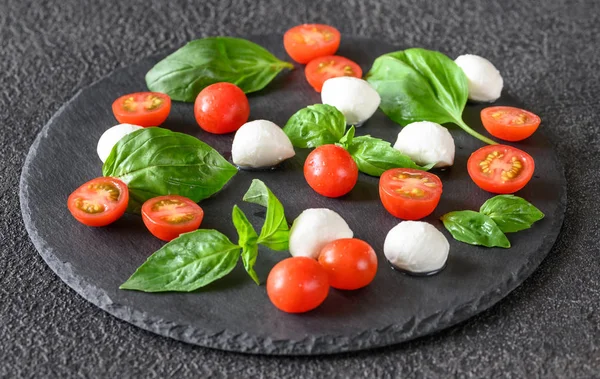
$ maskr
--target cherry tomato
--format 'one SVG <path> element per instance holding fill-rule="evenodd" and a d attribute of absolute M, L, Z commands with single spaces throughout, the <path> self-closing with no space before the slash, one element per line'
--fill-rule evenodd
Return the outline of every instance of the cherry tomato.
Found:
<path fill-rule="evenodd" d="M 167 195 L 153 198 L 146 201 L 143 205 L 141 210 L 143 222 L 151 233 L 156 237 L 165 241 L 170 241 L 179 236 L 180 234 L 193 231 L 198 229 L 203 219 L 204 213 L 201 207 L 191 200 L 185 197 L 176 195 Z"/>
<path fill-rule="evenodd" d="M 316 260 L 306 257 L 294 257 L 285 259 L 274 266 L 270 272 L 267 281 L 267 293 L 272 303 L 279 309 L 285 312 L 292 313 L 300 313 L 309 311 L 317 307 L 324 301 L 327 296 L 329 291 L 328 276 L 326 271 Z"/>
<path fill-rule="evenodd" d="M 118 122 L 142 126 L 144 127 L 157 126 L 161 125 L 167 118 L 171 109 L 171 100 L 169 96 L 163 93 L 155 92 L 139 92 L 122 96 L 113 102 L 112 107 L 113 113 Z"/>
<path fill-rule="evenodd" d="M 248 99 L 242 90 L 234 84 L 222 82 L 209 85 L 200 92 L 195 101 L 194 111 L 196 120 L 200 127 L 208 132 L 216 134 L 223 134 L 235 132 L 249 119 L 250 109 Z"/>
<path fill-rule="evenodd" d="M 436 175 L 420 170 L 404 168 L 397 168 L 386 171 L 380 176 L 379 187 L 380 198 L 386 210 L 396 217 L 406 220 L 418 220 L 432 213 L 438 204 L 442 193 L 442 182 Z"/>
<path fill-rule="evenodd" d="M 339 56 L 326 56 L 322 57 L 316 58 L 308 63 L 305 68 L 305 75 L 309 83 L 317 92 L 321 92 L 324 83 L 327 79 L 344 76 L 349 76 L 358 78 L 362 78 L 362 70 L 358 64 L 346 58 Z"/>
<path fill-rule="evenodd" d="M 318 57 L 335 54 L 339 46 L 341 37 L 339 31 L 333 27 L 321 24 L 304 24 L 293 27 L 284 34 L 284 46 L 286 51 L 292 59 L 301 64 L 305 64 Z"/>
<path fill-rule="evenodd" d="M 490 134 L 498 138 L 508 141 L 520 141 L 529 137 L 536 131 L 541 122 L 540 117 L 531 112 L 518 108 L 505 106 L 485 107 L 481 112 L 481 119 L 484 127 Z"/>
<path fill-rule="evenodd" d="M 523 188 L 530 180 L 534 172 L 535 166 L 533 158 L 525 152 L 516 148 L 505 145 L 490 145 L 479 149 L 472 154 L 467 163 L 468 172 L 473 181 L 482 189 L 492 193 L 505 194 L 511 194 Z"/>
<path fill-rule="evenodd" d="M 67 201 L 68 209 L 76 220 L 88 226 L 98 227 L 107 225 L 112 223 L 121 217 L 126 210 L 128 204 L 129 196 L 127 185 L 119 179 L 111 177 L 100 177 L 87 182 L 72 192 Z"/>
<path fill-rule="evenodd" d="M 304 165 L 304 175 L 306 180 L 310 187 L 318 193 L 324 196 L 333 198 L 342 196 L 350 192 L 357 182 L 358 174 L 358 169 L 356 164 L 351 156 L 344 148 L 334 145 L 324 145 L 317 148 L 310 153 L 307 158 Z"/>
<path fill-rule="evenodd" d="M 370 245 L 361 240 L 353 238 L 346 238 L 333 241 L 328 244 L 321 250 L 318 261 L 328 274 L 329 282 L 331 287 L 344 290 L 352 290 L 364 287 L 371 283 L 374 278 L 377 271 L 378 263 L 376 254 Z"/>

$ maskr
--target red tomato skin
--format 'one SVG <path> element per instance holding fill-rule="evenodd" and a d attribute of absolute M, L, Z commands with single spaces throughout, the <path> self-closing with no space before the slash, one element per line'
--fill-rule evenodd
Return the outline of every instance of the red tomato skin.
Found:
<path fill-rule="evenodd" d="M 271 270 L 267 279 L 267 294 L 274 306 L 282 311 L 289 313 L 303 313 L 314 309 L 324 302 L 329 292 L 329 286 L 327 273 L 316 260 L 306 257 L 291 257 L 283 260 L 275 265 Z"/>
<path fill-rule="evenodd" d="M 352 60 L 339 56 L 325 56 L 313 59 L 305 66 L 305 75 L 308 82 L 317 92 L 321 93 L 324 82 L 328 79 L 336 77 L 347 76 L 362 78 L 362 70 L 360 66 Z M 331 65 L 331 62 L 335 62 L 334 66 L 343 66 L 338 70 L 334 69 L 324 73 L 320 73 L 321 68 L 318 66 L 322 63 Z M 351 71 L 347 72 L 343 72 L 343 67 L 349 67 Z"/>
<path fill-rule="evenodd" d="M 201 207 L 191 200 L 185 197 L 177 195 L 167 195 L 153 198 L 146 201 L 143 205 L 141 211 L 143 221 L 148 230 L 156 237 L 164 241 L 168 242 L 176 238 L 181 234 L 197 230 L 200 226 L 203 219 L 204 213 Z M 197 212 L 197 217 L 188 222 L 180 224 L 170 224 L 157 218 L 153 217 L 152 206 L 157 202 L 166 199 L 174 199 L 179 200 L 188 205 L 195 211 Z"/>
<path fill-rule="evenodd" d="M 112 103 L 112 107 L 113 113 L 118 122 L 136 125 L 144 127 L 160 126 L 167 119 L 171 109 L 171 98 L 166 94 L 158 92 L 138 92 L 136 93 L 128 94 L 120 97 Z M 145 113 L 131 113 L 124 110 L 122 106 L 123 100 L 129 97 L 137 98 L 146 95 L 153 95 L 161 98 L 165 103 L 159 108 L 153 111 Z"/>
<path fill-rule="evenodd" d="M 328 273 L 329 282 L 331 287 L 343 290 L 355 290 L 366 286 L 371 283 L 375 276 L 377 271 L 378 263 L 376 253 L 369 244 L 364 241 L 353 238 L 346 238 L 337 240 L 329 243 L 321 250 L 318 261 Z"/>
<path fill-rule="evenodd" d="M 341 38 L 340 32 L 333 27 L 322 24 L 304 24 L 293 27 L 284 33 L 284 47 L 289 56 L 298 63 L 305 64 L 316 58 L 321 56 L 332 55 L 338 50 Z M 309 31 L 314 28 L 323 31 L 329 36 L 329 41 L 322 41 L 310 46 L 304 43 L 302 38 L 298 38 L 297 32 L 303 34 L 303 30 Z"/>
<path fill-rule="evenodd" d="M 232 83 L 221 82 L 210 85 L 205 88 L 200 92 L 195 101 L 194 110 L 195 117 L 198 124 L 202 129 L 210 133 L 217 134 L 225 134 L 235 132 L 248 120 L 250 113 L 250 105 L 247 97 L 241 89 Z"/>
<path fill-rule="evenodd" d="M 538 128 L 541 122 L 540 117 L 531 112 L 519 108 L 504 106 L 483 108 L 480 114 L 483 126 L 491 135 L 500 139 L 513 142 L 524 140 L 532 135 Z M 510 125 L 494 119 L 493 114 L 500 111 L 516 113 L 520 113 L 527 117 L 527 122 L 521 125 Z"/>
<path fill-rule="evenodd" d="M 129 196 L 127 185 L 119 179 L 111 177 L 99 177 L 85 183 L 72 192 L 68 198 L 67 202 L 68 208 L 70 212 L 76 220 L 85 225 L 93 227 L 100 227 L 108 225 L 116 221 L 125 213 L 128 204 Z M 76 200 L 87 190 L 88 186 L 107 182 L 119 189 L 119 197 L 116 203 L 112 205 L 108 212 L 104 212 L 97 214 L 89 214 L 79 209 L 76 205 Z"/>
<path fill-rule="evenodd" d="M 431 214 L 435 209 L 439 203 L 442 192 L 442 182 L 436 175 L 413 169 L 392 169 L 385 172 L 380 176 L 379 189 L 380 199 L 384 207 L 389 213 L 398 218 L 405 220 L 419 220 Z M 399 196 L 392 193 L 385 188 L 385 182 L 389 176 L 399 170 L 406 172 L 410 172 L 419 173 L 425 175 L 438 185 L 439 191 L 432 192 L 430 196 L 424 199 L 412 199 Z"/>
<path fill-rule="evenodd" d="M 334 145 L 324 145 L 318 147 L 309 154 L 305 162 L 304 169 L 305 178 L 310 187 L 318 193 L 324 196 L 334 198 L 342 196 L 350 192 L 356 184 L 358 177 L 358 168 L 352 157 L 344 148 Z"/>

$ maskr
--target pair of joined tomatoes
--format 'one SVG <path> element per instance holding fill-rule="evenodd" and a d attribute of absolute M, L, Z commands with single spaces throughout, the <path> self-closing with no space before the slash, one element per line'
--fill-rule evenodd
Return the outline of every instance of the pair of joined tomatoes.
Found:
<path fill-rule="evenodd" d="M 304 24 L 293 27 L 284 34 L 284 46 L 286 51 L 292 59 L 301 64 L 307 64 L 305 68 L 305 75 L 309 84 L 318 92 L 321 92 L 323 84 L 327 79 L 344 76 L 362 77 L 362 70 L 358 64 L 346 58 L 340 56 L 334 55 L 339 48 L 341 37 L 340 33 L 336 28 L 322 24 Z"/>
<path fill-rule="evenodd" d="M 344 148 L 334 145 L 323 145 L 313 150 L 308 156 L 304 165 L 304 175 L 306 180 L 310 187 L 318 193 L 324 196 L 334 198 L 342 196 L 350 192 L 357 182 L 358 176 L 358 168 L 352 157 Z"/>
<path fill-rule="evenodd" d="M 309 311 L 316 308 L 326 299 L 330 287 L 345 290 L 353 290 L 364 287 L 372 282 L 375 276 L 378 266 L 376 254 L 369 244 L 359 239 L 349 238 L 336 240 L 324 246 L 320 253 L 318 261 L 308 257 L 298 257 L 288 258 L 275 265 L 269 274 L 267 281 L 267 293 L 271 301 L 278 309 L 290 313 L 300 313 Z"/>
<path fill-rule="evenodd" d="M 139 92 L 122 96 L 113 102 L 112 107 L 113 113 L 118 122 L 136 125 L 144 127 L 157 126 L 161 125 L 167 118 L 171 109 L 171 100 L 169 96 L 163 93 L 155 92 Z"/>

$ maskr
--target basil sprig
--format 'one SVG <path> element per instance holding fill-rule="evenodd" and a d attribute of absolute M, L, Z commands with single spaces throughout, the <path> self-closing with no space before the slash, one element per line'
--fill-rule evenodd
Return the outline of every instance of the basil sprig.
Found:
<path fill-rule="evenodd" d="M 366 80 L 374 87 L 381 97 L 380 109 L 394 121 L 403 126 L 416 121 L 432 121 L 440 124 L 447 123 L 454 123 L 471 135 L 488 144 L 495 144 L 496 142 L 480 134 L 469 127 L 462 119 L 462 114 L 468 98 L 468 81 L 462 69 L 452 60 L 440 52 L 417 48 L 385 54 L 375 60 L 373 66 L 366 76 Z"/>
<path fill-rule="evenodd" d="M 456 240 L 474 245 L 480 245 L 488 247 L 496 247 L 509 248 L 511 245 L 505 233 L 515 232 L 530 228 L 534 222 L 541 220 L 545 216 L 540 210 L 522 198 L 512 195 L 498 195 L 486 201 L 481 207 L 479 212 L 469 210 L 449 212 L 441 217 L 443 224 Z"/>
<path fill-rule="evenodd" d="M 237 169 L 211 147 L 198 139 L 189 135 L 175 132 L 161 128 L 154 127 L 141 129 L 126 136 L 115 145 L 103 166 L 103 175 L 117 177 L 128 185 L 130 197 L 128 211 L 139 213 L 141 206 L 146 200 L 160 195 L 177 194 L 198 202 L 216 193 L 237 173 Z"/>
<path fill-rule="evenodd" d="M 262 244 L 274 250 L 282 250 L 287 249 L 289 238 L 288 226 L 281 203 L 262 181 L 255 179 L 243 199 L 267 207 L 266 216 L 260 236 L 256 232 L 243 211 L 235 204 L 232 211 L 232 220 L 238 234 L 238 245 L 234 244 L 223 234 L 215 230 L 201 229 L 183 234 L 166 244 L 148 258 L 119 289 L 136 290 L 146 292 L 163 292 L 167 291 L 190 292 L 207 285 L 224 276 L 233 270 L 241 257 L 245 269 L 257 285 L 261 283 L 254 269 L 258 254 L 258 245 Z"/>
<path fill-rule="evenodd" d="M 156 64 L 146 75 L 146 85 L 152 91 L 167 93 L 173 100 L 189 102 L 194 102 L 200 91 L 209 85 L 219 82 L 227 82 L 235 84 L 246 93 L 254 92 L 262 89 L 275 78 L 281 70 L 294 68 L 291 63 L 279 60 L 263 47 L 244 39 L 229 37 L 211 37 L 191 41 Z"/>

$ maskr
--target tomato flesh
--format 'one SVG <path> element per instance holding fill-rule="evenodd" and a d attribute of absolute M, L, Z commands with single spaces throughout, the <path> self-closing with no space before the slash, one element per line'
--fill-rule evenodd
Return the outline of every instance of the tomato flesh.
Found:
<path fill-rule="evenodd" d="M 129 196 L 127 185 L 119 179 L 110 177 L 100 177 L 87 182 L 72 192 L 67 201 L 68 209 L 76 220 L 88 226 L 99 227 L 109 225 L 118 219 L 124 214 L 128 204 Z"/>
<path fill-rule="evenodd" d="M 326 271 L 316 260 L 306 257 L 291 257 L 283 260 L 274 266 L 269 273 L 267 280 L 267 294 L 272 303 L 279 309 L 285 312 L 292 313 L 301 313 L 309 311 L 319 306 L 327 297 L 329 290 L 328 276 Z"/>
<path fill-rule="evenodd" d="M 318 261 L 328 274 L 329 282 L 331 287 L 344 290 L 352 290 L 364 287 L 371 283 L 376 274 L 378 265 L 377 258 L 375 252 L 370 245 L 361 240 L 353 238 L 346 238 L 333 241 L 328 244 L 321 250 Z"/>
<path fill-rule="evenodd" d="M 322 24 L 304 24 L 293 27 L 284 34 L 284 47 L 289 56 L 298 63 L 305 64 L 318 57 L 335 54 L 339 47 L 341 36 L 339 31 L 333 27 Z"/>
<path fill-rule="evenodd" d="M 304 165 L 304 175 L 306 180 L 310 187 L 318 193 L 324 196 L 334 198 L 342 196 L 350 192 L 357 182 L 358 176 L 358 167 L 349 153 L 341 147 L 334 145 L 324 145 L 317 148 L 310 153 L 307 158 Z"/>
<path fill-rule="evenodd" d="M 506 106 L 496 106 L 483 109 L 480 114 L 483 125 L 490 134 L 498 138 L 508 141 L 520 141 L 529 137 L 537 130 L 541 122 L 540 117 L 531 112 L 518 108 Z"/>
<path fill-rule="evenodd" d="M 201 207 L 191 200 L 185 197 L 177 195 L 167 195 L 153 198 L 146 201 L 143 205 L 141 210 L 143 222 L 151 233 L 156 237 L 165 241 L 170 241 L 178 237 L 180 234 L 193 231 L 198 229 L 203 219 L 204 213 Z"/>
<path fill-rule="evenodd" d="M 439 203 L 443 189 L 441 180 L 436 175 L 420 170 L 404 168 L 396 168 L 386 171 L 381 175 L 379 183 L 379 189 L 380 199 L 386 210 L 396 217 L 406 220 L 417 220 L 427 216 L 432 213 Z"/>
<path fill-rule="evenodd" d="M 505 145 L 490 145 L 477 150 L 470 157 L 467 163 L 468 172 L 473 181 L 482 189 L 489 192 L 501 194 L 511 194 L 523 188 L 530 180 L 534 172 L 535 166 L 533 158 L 525 152 L 516 148 Z"/>
<path fill-rule="evenodd" d="M 362 70 L 358 64 L 346 58 L 339 56 L 325 56 L 314 59 L 305 66 L 305 75 L 308 82 L 317 92 L 321 92 L 325 81 L 331 78 L 345 76 L 360 78 L 362 77 Z"/>
<path fill-rule="evenodd" d="M 244 92 L 234 84 L 222 82 L 213 84 L 205 88 L 200 92 L 195 101 L 194 110 L 196 121 L 203 130 L 215 134 L 225 134 L 234 132 L 240 128 L 248 120 L 250 112 L 249 102 Z"/>
<path fill-rule="evenodd" d="M 171 106 L 171 100 L 169 96 L 163 93 L 155 92 L 139 92 L 122 96 L 113 102 L 112 107 L 113 113 L 115 117 L 119 122 L 147 127 L 161 125 L 167 118 L 170 112 Z"/>

